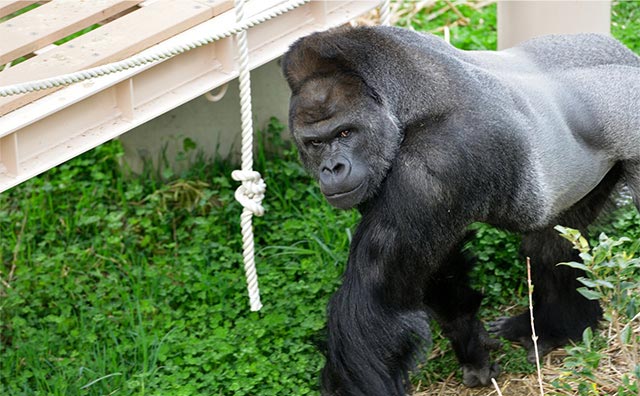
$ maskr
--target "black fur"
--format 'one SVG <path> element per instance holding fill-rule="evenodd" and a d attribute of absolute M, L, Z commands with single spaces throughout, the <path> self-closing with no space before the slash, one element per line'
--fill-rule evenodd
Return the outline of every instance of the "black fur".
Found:
<path fill-rule="evenodd" d="M 581 285 L 575 278 L 584 275 L 583 271 L 564 266 L 558 267 L 558 262 L 580 261 L 578 253 L 568 241 L 557 237 L 557 232 L 551 226 L 547 228 L 525 233 L 521 243 L 521 253 L 524 258 L 529 257 L 533 266 L 532 275 L 532 282 L 535 286 L 534 301 L 535 306 L 534 315 L 538 335 L 540 339 L 538 346 L 541 352 L 545 353 L 572 340 L 581 339 L 582 331 L 587 327 L 595 328 L 601 316 L 601 309 L 596 301 L 587 300 L 575 291 Z M 587 227 L 594 222 L 610 202 L 612 193 L 622 178 L 622 167 L 619 163 L 612 169 L 598 186 L 573 207 L 560 215 L 552 224 L 569 224 L 574 228 L 579 229 L 583 235 L 587 235 Z M 502 318 L 490 324 L 490 332 L 520 343 L 529 349 L 529 361 L 536 362 L 531 338 L 530 317 L 529 311 L 511 318 Z"/>
<path fill-rule="evenodd" d="M 551 228 L 558 223 L 583 230 L 597 217 L 618 181 L 624 176 L 640 209 L 640 59 L 613 39 L 595 35 L 558 36 L 535 39 L 507 52 L 462 52 L 434 37 L 395 28 L 341 28 L 309 36 L 294 43 L 283 59 L 283 70 L 292 91 L 289 125 L 303 162 L 331 204 L 342 209 L 357 207 L 363 216 L 354 236 L 342 284 L 328 305 L 327 362 L 321 377 L 324 395 L 404 395 L 409 387 L 407 374 L 430 340 L 427 313 L 439 321 L 462 366 L 465 385 L 486 385 L 500 372 L 497 364 L 490 362 L 489 352 L 500 344 L 491 338 L 476 315 L 483 296 L 469 287 L 467 274 L 473 260 L 460 252 L 470 223 L 480 221 L 523 233 L 522 254 L 531 257 L 534 269 L 536 325 L 545 351 L 579 337 L 583 329 L 597 324 L 601 308 L 576 293 L 578 270 L 554 267 L 557 262 L 575 259 L 573 250 Z M 530 332 L 525 316 L 501 319 L 489 325 L 492 332 L 526 345 Z"/>

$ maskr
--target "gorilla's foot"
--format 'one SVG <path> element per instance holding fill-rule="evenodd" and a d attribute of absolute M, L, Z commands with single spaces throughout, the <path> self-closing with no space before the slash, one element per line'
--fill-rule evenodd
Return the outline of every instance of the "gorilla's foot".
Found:
<path fill-rule="evenodd" d="M 528 329 L 523 319 L 525 319 L 523 315 L 519 315 L 514 317 L 501 317 L 488 323 L 488 333 L 494 336 L 502 337 L 513 342 L 523 343 L 526 339 L 531 340 L 531 333 L 530 326 Z"/>
<path fill-rule="evenodd" d="M 491 384 L 491 378 L 497 378 L 500 373 L 500 366 L 496 363 L 486 365 L 485 367 L 478 368 L 467 365 L 462 365 L 463 375 L 463 382 L 465 386 L 470 387 L 486 386 Z"/>
<path fill-rule="evenodd" d="M 493 321 L 488 323 L 488 332 L 493 335 L 502 337 L 508 340 L 519 344 L 527 350 L 527 360 L 531 363 L 535 363 L 536 359 L 536 353 L 535 346 L 532 339 L 532 334 L 530 326 L 530 318 L 528 312 L 520 315 L 512 317 L 501 317 Z M 546 336 L 544 337 L 539 337 L 537 341 L 537 353 L 540 358 L 550 352 L 554 349 L 567 343 L 568 339 L 565 337 L 552 337 Z"/>

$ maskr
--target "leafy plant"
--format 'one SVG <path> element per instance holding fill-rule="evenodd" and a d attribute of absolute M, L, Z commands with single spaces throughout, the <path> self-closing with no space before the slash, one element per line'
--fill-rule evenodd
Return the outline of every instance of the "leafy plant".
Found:
<path fill-rule="evenodd" d="M 594 347 L 595 336 L 588 327 L 583 334 L 583 344 L 567 348 L 569 355 L 564 362 L 564 367 L 568 370 L 560 380 L 556 381 L 557 386 L 565 389 L 570 388 L 568 380 L 577 380 L 577 389 L 580 395 L 592 395 L 611 394 L 614 390 L 618 396 L 637 395 L 640 389 L 640 362 L 638 361 L 640 349 L 640 266 L 640 258 L 634 257 L 640 250 L 640 240 L 634 241 L 626 237 L 612 238 L 602 233 L 594 247 L 576 230 L 560 226 L 556 226 L 561 236 L 570 241 L 579 253 L 582 262 L 569 262 L 560 264 L 585 271 L 587 276 L 577 278 L 584 285 L 577 290 L 586 298 L 601 301 L 604 308 L 604 317 L 609 327 L 608 342 L 617 345 L 618 360 L 615 364 L 617 368 L 625 367 L 626 371 L 615 380 L 599 374 L 598 370 L 605 355 L 603 351 L 607 343 L 601 344 L 599 348 Z"/>
<path fill-rule="evenodd" d="M 514 298 L 524 305 L 526 294 L 526 281 L 522 277 L 522 270 L 523 266 L 518 253 L 519 249 L 520 237 L 514 234 L 478 222 L 470 227 L 475 234 L 475 238 L 470 244 L 469 248 L 478 263 L 472 271 L 471 277 L 473 286 L 484 294 L 483 306 L 494 307 L 498 305 L 505 305 L 514 302 Z"/>

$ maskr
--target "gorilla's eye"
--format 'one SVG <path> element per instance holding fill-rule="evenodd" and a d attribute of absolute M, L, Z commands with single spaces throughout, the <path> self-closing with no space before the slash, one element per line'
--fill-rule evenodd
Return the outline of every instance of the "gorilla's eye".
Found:
<path fill-rule="evenodd" d="M 323 143 L 319 140 L 315 140 L 316 139 L 312 140 L 308 141 L 310 142 L 307 142 L 313 146 L 317 147 L 321 145 Z"/>
<path fill-rule="evenodd" d="M 339 133 L 339 135 L 340 137 L 345 138 L 349 136 L 351 132 L 350 130 L 344 130 Z"/>

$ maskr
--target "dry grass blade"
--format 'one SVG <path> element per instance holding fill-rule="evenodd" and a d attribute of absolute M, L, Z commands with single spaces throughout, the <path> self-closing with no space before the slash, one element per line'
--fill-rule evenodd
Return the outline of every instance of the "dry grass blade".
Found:
<path fill-rule="evenodd" d="M 495 379 L 493 378 L 491 378 L 491 381 L 498 395 L 499 396 L 503 396 L 501 391 Z"/>
<path fill-rule="evenodd" d="M 469 23 L 469 19 L 461 13 L 459 9 L 449 0 L 445 0 L 450 9 L 459 17 L 462 22 L 463 23 L 460 24 L 465 25 Z"/>
<path fill-rule="evenodd" d="M 6 289 L 11 289 L 11 283 L 14 279 L 15 273 L 17 266 L 17 262 L 23 235 L 25 230 L 26 225 L 28 217 L 26 213 L 23 217 L 20 230 L 17 236 L 17 240 L 13 250 L 12 262 L 6 279 L 4 279 L 0 276 L 0 282 Z M 4 294 L 4 290 L 0 290 L 0 295 Z M 2 271 L 0 271 L 0 275 L 2 274 Z"/>
<path fill-rule="evenodd" d="M 533 305 L 532 297 L 533 293 L 533 286 L 531 278 L 531 270 L 530 259 L 528 256 L 526 260 L 527 274 L 528 294 L 530 321 L 532 333 L 531 337 L 533 342 L 535 354 L 536 366 L 540 395 L 544 396 L 544 392 L 542 376 L 540 364 L 540 359 L 537 342 L 538 338 L 536 334 L 534 322 Z"/>

